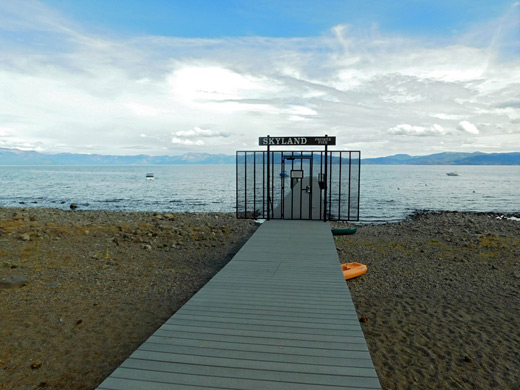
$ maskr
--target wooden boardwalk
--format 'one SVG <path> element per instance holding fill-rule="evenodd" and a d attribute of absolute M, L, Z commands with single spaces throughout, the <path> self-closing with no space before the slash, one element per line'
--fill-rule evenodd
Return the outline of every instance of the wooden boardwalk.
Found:
<path fill-rule="evenodd" d="M 188 302 L 160 328 L 99 386 L 98 390 L 167 389 L 285 389 L 289 390 L 326 389 L 381 389 L 380 384 L 369 353 L 348 288 L 343 278 L 329 224 L 317 221 L 291 221 L 274 220 L 265 222 L 230 262 Z"/>
<path fill-rule="evenodd" d="M 323 208 L 320 207 L 321 199 L 321 191 L 316 177 L 305 177 L 295 185 L 293 189 L 289 190 L 283 200 L 273 209 L 273 218 L 278 219 L 291 219 L 318 220 L 322 219 Z M 287 186 L 290 186 L 290 179 L 287 179 Z M 310 191 L 305 190 L 309 186 Z"/>

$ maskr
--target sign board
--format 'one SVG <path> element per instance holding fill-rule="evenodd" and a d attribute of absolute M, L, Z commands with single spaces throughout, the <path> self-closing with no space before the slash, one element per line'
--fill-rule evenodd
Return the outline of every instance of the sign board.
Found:
<path fill-rule="evenodd" d="M 319 145 L 323 146 L 332 145 L 336 145 L 336 137 L 334 136 L 329 137 L 321 136 L 297 136 L 293 137 L 259 137 L 259 146 L 288 146 L 303 145 L 314 146 Z"/>
<path fill-rule="evenodd" d="M 303 177 L 303 170 L 291 170 L 291 178 L 296 179 L 302 179 Z"/>

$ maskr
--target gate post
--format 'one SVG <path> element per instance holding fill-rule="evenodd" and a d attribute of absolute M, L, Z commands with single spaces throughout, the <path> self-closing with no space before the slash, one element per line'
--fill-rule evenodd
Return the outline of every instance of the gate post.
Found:
<path fill-rule="evenodd" d="M 271 203 L 270 194 L 271 189 L 270 174 L 270 144 L 269 140 L 271 135 L 267 135 L 267 216 L 266 220 L 270 220 Z"/>
<path fill-rule="evenodd" d="M 328 187 L 327 183 L 328 177 L 328 146 L 329 145 L 325 144 L 325 176 L 324 197 L 324 210 L 323 221 L 326 222 L 327 220 L 327 191 Z M 327 135 L 324 136 L 327 137 Z"/>

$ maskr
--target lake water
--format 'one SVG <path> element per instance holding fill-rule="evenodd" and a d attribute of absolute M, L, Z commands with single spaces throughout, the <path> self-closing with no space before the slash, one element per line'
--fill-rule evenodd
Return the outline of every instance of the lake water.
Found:
<path fill-rule="evenodd" d="M 71 203 L 77 203 L 82 210 L 94 210 L 200 212 L 235 212 L 235 165 L 172 165 L 168 166 L 50 166 L 0 166 L 0 207 L 47 207 L 67 209 Z M 377 223 L 402 220 L 416 210 L 439 210 L 520 213 L 520 166 L 431 166 L 361 165 L 361 189 L 360 218 L 362 223 Z M 145 180 L 146 172 L 153 172 L 156 180 Z M 447 176 L 446 173 L 456 169 L 461 176 Z"/>

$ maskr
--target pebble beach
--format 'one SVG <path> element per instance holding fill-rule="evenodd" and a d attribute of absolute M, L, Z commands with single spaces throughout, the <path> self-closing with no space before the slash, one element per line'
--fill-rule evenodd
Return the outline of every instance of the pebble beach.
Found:
<path fill-rule="evenodd" d="M 121 363 L 232 258 L 255 230 L 254 221 L 236 220 L 233 213 L 128 213 L 97 211 L 0 208 L 0 390 L 30 389 L 93 389 Z M 5 279 L 13 281 L 10 287 Z"/>
<path fill-rule="evenodd" d="M 359 227 L 357 233 L 351 236 L 336 236 L 335 240 L 341 262 L 361 262 L 368 266 L 367 274 L 347 282 L 353 299 L 379 379 L 384 389 L 520 389 L 520 220 L 512 215 L 509 219 L 498 214 L 484 214 L 445 212 L 417 214 L 414 218 L 398 223 Z"/>
<path fill-rule="evenodd" d="M 253 221 L 236 219 L 233 213 L 137 213 L 0 207 L 0 389 L 93 389 L 230 260 L 256 229 Z M 368 274 L 347 282 L 383 389 L 520 389 L 520 221 L 493 214 L 443 212 L 418 214 L 405 221 L 389 224 L 359 226 L 356 235 L 334 237 L 341 262 L 360 262 L 368 265 Z"/>

